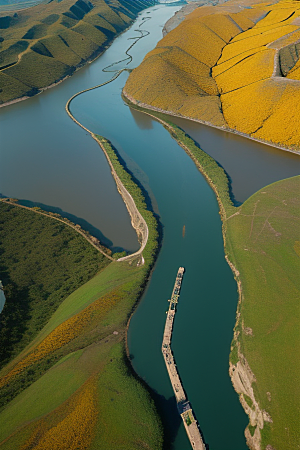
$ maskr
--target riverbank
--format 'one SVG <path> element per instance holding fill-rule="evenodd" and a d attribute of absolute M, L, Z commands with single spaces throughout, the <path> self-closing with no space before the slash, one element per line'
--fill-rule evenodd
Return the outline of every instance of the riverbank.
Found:
<path fill-rule="evenodd" d="M 146 104 L 137 100 L 132 96 L 126 92 L 124 87 L 122 94 L 129 104 L 138 106 L 145 110 L 149 110 L 163 114 L 189 120 L 193 122 L 202 124 L 209 127 L 234 134 L 256 142 L 261 143 L 270 147 L 274 148 L 299 155 L 300 155 L 300 150 L 297 150 L 290 148 L 278 145 L 262 139 L 255 138 L 247 134 L 228 127 L 222 126 L 217 126 L 210 122 L 176 113 L 175 112 L 161 109 L 148 104 Z"/>

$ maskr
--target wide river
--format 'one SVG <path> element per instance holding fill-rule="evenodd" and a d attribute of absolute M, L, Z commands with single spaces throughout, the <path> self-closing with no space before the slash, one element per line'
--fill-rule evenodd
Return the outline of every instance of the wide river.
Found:
<path fill-rule="evenodd" d="M 173 450 L 191 450 L 176 408 L 176 404 L 160 350 L 168 302 L 178 267 L 183 265 L 186 269 L 173 335 L 172 347 L 183 384 L 201 427 L 205 441 L 211 450 L 247 450 L 243 435 L 247 420 L 228 377 L 228 360 L 237 303 L 237 288 L 230 269 L 225 261 L 218 205 L 214 194 L 191 160 L 159 123 L 123 104 L 120 94 L 128 75 L 124 72 L 113 82 L 101 88 L 82 94 L 71 103 L 71 110 L 75 117 L 89 129 L 110 139 L 124 159 L 127 165 L 148 192 L 155 212 L 159 215 L 163 231 L 162 247 L 150 282 L 139 306 L 131 321 L 128 337 L 133 366 L 137 372 L 156 393 L 165 423 L 168 447 Z M 161 37 L 162 26 L 180 7 L 160 5 L 144 11 L 130 29 L 117 38 L 105 54 L 58 86 L 34 98 L 0 110 L 1 147 L 0 152 L 0 191 L 2 195 L 24 199 L 28 204 L 39 203 L 45 208 L 58 210 L 91 231 L 112 249 L 123 248 L 133 252 L 138 246 L 126 209 L 117 191 L 107 163 L 98 146 L 88 134 L 69 119 L 64 109 L 67 100 L 75 93 L 108 80 L 113 74 L 101 70 L 112 63 L 124 58 L 125 51 L 142 28 L 151 32 L 131 49 L 133 60 L 129 67 L 136 67 Z M 203 149 L 214 156 L 231 177 L 233 195 L 236 202 L 241 202 L 258 189 L 273 181 L 298 174 L 300 170 L 300 158 L 223 132 L 180 120 L 180 124 L 199 142 Z"/>

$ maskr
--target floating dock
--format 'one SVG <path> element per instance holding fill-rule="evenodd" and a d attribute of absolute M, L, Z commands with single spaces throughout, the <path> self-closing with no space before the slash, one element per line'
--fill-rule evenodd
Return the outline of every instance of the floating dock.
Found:
<path fill-rule="evenodd" d="M 174 320 L 176 312 L 176 308 L 179 298 L 182 280 L 185 269 L 180 267 L 177 274 L 169 306 L 169 310 L 167 311 L 167 315 L 163 338 L 162 351 L 169 376 L 176 399 L 178 411 L 182 419 L 189 439 L 193 449 L 198 450 L 206 450 L 206 448 L 200 433 L 197 422 L 194 416 L 192 408 L 186 396 L 177 370 L 174 358 L 171 348 L 171 343 Z"/>

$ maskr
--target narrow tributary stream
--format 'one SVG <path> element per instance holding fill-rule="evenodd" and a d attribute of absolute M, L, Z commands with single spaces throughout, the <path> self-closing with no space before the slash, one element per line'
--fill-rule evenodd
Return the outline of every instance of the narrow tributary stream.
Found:
<path fill-rule="evenodd" d="M 183 265 L 186 270 L 174 330 L 172 346 L 182 380 L 210 450 L 247 450 L 243 433 L 247 420 L 228 377 L 228 359 L 237 302 L 237 288 L 230 269 L 225 261 L 218 205 L 214 194 L 191 160 L 160 124 L 124 105 L 120 95 L 128 74 L 124 71 L 114 82 L 76 97 L 71 104 L 72 114 L 87 128 L 108 138 L 118 150 L 130 169 L 148 192 L 163 228 L 162 248 L 150 282 L 139 306 L 130 323 L 128 339 L 133 366 L 137 372 L 159 396 L 171 450 L 189 450 L 190 446 L 177 412 L 173 394 L 160 350 L 168 301 L 178 267 Z M 108 80 L 113 75 L 101 70 L 122 58 L 131 43 L 128 39 L 141 34 L 134 31 L 144 29 L 150 32 L 131 49 L 132 61 L 127 67 L 135 67 L 160 38 L 162 27 L 166 21 L 179 7 L 156 6 L 142 13 L 131 29 L 121 35 L 99 59 L 57 87 L 35 98 L 0 111 L 1 152 L 0 169 L 0 193 L 60 208 L 76 217 L 106 239 L 107 245 L 135 250 L 137 243 L 125 208 L 118 196 L 106 162 L 97 144 L 65 114 L 64 107 L 68 99 L 77 92 Z M 290 170 L 278 175 L 277 179 L 294 174 L 294 164 L 290 164 Z M 243 194 L 242 200 L 252 193 L 251 188 L 247 194 Z M 269 160 L 272 171 L 272 154 Z"/>

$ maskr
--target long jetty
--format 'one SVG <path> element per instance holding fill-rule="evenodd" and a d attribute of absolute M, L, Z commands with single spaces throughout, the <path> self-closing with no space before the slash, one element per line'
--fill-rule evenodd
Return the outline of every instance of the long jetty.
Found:
<path fill-rule="evenodd" d="M 176 308 L 179 298 L 182 280 L 185 269 L 180 267 L 177 274 L 169 306 L 169 310 L 167 311 L 167 315 L 163 338 L 162 351 L 169 376 L 176 399 L 178 411 L 183 421 L 187 435 L 194 450 L 206 450 L 206 448 L 200 433 L 196 419 L 195 419 L 191 405 L 188 400 L 182 385 L 171 348 L 171 343 L 174 320 L 176 312 Z"/>

